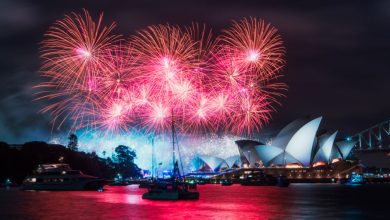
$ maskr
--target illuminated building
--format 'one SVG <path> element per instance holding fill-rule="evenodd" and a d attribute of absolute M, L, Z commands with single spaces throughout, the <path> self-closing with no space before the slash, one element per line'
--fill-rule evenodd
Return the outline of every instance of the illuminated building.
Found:
<path fill-rule="evenodd" d="M 256 141 L 248 140 L 238 140 L 236 143 L 239 149 L 240 157 L 243 164 L 247 164 L 249 168 L 264 167 L 309 167 L 315 164 L 318 166 L 321 164 L 325 165 L 336 159 L 341 159 L 345 160 L 349 155 L 356 142 L 350 140 L 346 140 L 335 142 L 337 134 L 337 132 L 327 133 L 317 136 L 318 130 L 322 117 L 319 117 L 309 121 L 307 121 L 300 119 L 292 122 L 282 129 L 269 144 L 264 144 Z"/>
<path fill-rule="evenodd" d="M 320 117 L 310 120 L 299 119 L 290 123 L 285 127 L 270 141 L 266 144 L 258 141 L 250 140 L 236 140 L 239 155 L 225 159 L 211 156 L 199 156 L 193 159 L 191 170 L 198 174 L 202 172 L 209 174 L 215 174 L 210 178 L 223 179 L 229 178 L 235 180 L 262 172 L 276 176 L 283 175 L 293 181 L 302 182 L 327 182 L 334 181 L 341 178 L 347 178 L 353 172 L 360 172 L 362 166 L 355 161 L 347 160 L 356 142 L 351 140 L 337 140 L 338 131 L 330 132 L 323 132 L 319 134 L 318 129 L 323 117 Z"/>

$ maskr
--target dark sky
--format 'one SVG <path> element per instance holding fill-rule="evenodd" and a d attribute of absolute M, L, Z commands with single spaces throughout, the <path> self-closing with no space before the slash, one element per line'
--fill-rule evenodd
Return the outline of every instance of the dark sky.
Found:
<path fill-rule="evenodd" d="M 279 128 L 298 117 L 307 116 L 324 116 L 322 127 L 331 130 L 338 129 L 343 135 L 355 133 L 381 121 L 389 119 L 390 113 L 389 91 L 390 73 L 390 1 L 369 1 L 365 0 L 343 1 L 242 1 L 199 1 L 149 1 L 145 0 L 135 1 L 112 1 L 100 0 L 88 1 L 50 0 L 44 1 L 0 0 L 0 140 L 17 143 L 50 135 L 49 116 L 36 113 L 45 103 L 33 101 L 32 86 L 40 80 L 37 71 L 40 65 L 39 52 L 39 43 L 43 38 L 43 34 L 54 21 L 73 11 L 80 12 L 83 7 L 87 9 L 96 17 L 101 11 L 105 13 L 105 22 L 117 21 L 118 26 L 115 32 L 128 35 L 150 24 L 167 23 L 185 25 L 194 21 L 208 24 L 217 32 L 229 26 L 231 20 L 250 16 L 263 18 L 278 28 L 287 48 L 287 64 L 283 72 L 285 76 L 282 80 L 290 86 L 286 98 L 281 100 L 282 104 L 269 126 L 273 128 Z"/>

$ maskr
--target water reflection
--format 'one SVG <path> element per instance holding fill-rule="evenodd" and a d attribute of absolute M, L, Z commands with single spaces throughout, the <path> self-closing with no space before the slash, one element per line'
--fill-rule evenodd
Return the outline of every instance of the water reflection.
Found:
<path fill-rule="evenodd" d="M 48 192 L 22 191 L 14 189 L 8 190 L 0 189 L 0 219 L 31 219 L 64 218 L 68 219 L 82 217 L 88 219 L 106 218 L 115 219 L 239 219 L 364 219 L 369 217 L 386 219 L 387 211 L 387 199 L 390 194 L 390 185 L 350 187 L 333 184 L 292 184 L 289 188 L 267 187 L 245 187 L 238 185 L 229 186 L 211 185 L 199 186 L 200 196 L 199 201 L 151 201 L 142 199 L 142 194 L 145 190 L 137 186 L 117 187 L 106 187 L 105 192 Z"/>

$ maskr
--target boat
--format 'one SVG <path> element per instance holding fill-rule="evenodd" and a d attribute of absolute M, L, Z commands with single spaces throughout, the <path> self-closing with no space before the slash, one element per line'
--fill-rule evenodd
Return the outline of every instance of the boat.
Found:
<path fill-rule="evenodd" d="M 142 198 L 150 200 L 199 200 L 199 192 L 195 190 L 197 185 L 193 183 L 187 183 L 185 179 L 180 177 L 178 166 L 178 162 L 176 161 L 173 174 L 171 178 L 166 180 L 160 180 L 156 179 L 147 185 L 147 189 L 148 191 L 143 194 Z"/>
<path fill-rule="evenodd" d="M 173 171 L 171 177 L 168 179 L 160 180 L 157 178 L 147 185 L 147 192 L 144 193 L 142 197 L 143 199 L 154 200 L 199 200 L 199 193 L 196 189 L 196 184 L 188 184 L 184 176 L 183 178 L 180 173 L 178 162 L 175 157 L 175 149 L 176 147 L 180 157 L 180 149 L 175 140 L 177 139 L 175 132 L 175 126 L 173 114 L 173 109 L 172 111 L 172 119 L 171 123 L 172 135 L 172 159 Z"/>
<path fill-rule="evenodd" d="M 25 190 L 101 190 L 105 184 L 105 180 L 96 177 L 83 174 L 80 170 L 72 170 L 68 164 L 39 164 L 33 175 L 30 175 L 25 178 L 22 184 L 22 189 Z"/>
<path fill-rule="evenodd" d="M 341 179 L 338 181 L 342 184 L 349 185 L 360 185 L 365 184 L 365 180 L 364 180 L 363 176 L 355 172 L 351 172 L 353 173 L 346 179 Z"/>
<path fill-rule="evenodd" d="M 108 185 L 111 186 L 126 186 L 131 184 L 123 178 L 122 175 L 118 174 L 117 174 L 115 178 L 114 177 L 113 181 L 108 182 Z"/>
<path fill-rule="evenodd" d="M 179 181 L 181 182 L 172 182 L 168 181 L 170 182 L 158 182 L 152 183 L 148 185 L 148 192 L 144 193 L 142 197 L 143 199 L 156 200 L 198 200 L 199 198 L 199 192 L 196 191 L 196 185 L 192 185 Z"/>

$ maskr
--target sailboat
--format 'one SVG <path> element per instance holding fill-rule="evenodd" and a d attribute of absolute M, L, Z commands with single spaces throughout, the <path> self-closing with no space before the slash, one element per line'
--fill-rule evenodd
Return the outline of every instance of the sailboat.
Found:
<path fill-rule="evenodd" d="M 195 200 L 199 199 L 199 193 L 196 189 L 196 185 L 190 185 L 186 183 L 185 179 L 181 177 L 178 162 L 175 157 L 175 146 L 176 144 L 179 151 L 179 146 L 177 145 L 176 138 L 174 121 L 173 112 L 172 113 L 171 129 L 172 131 L 172 156 L 173 170 L 171 178 L 169 180 L 163 181 L 157 179 L 148 185 L 147 189 L 148 191 L 143 194 L 142 198 L 150 200 Z M 180 151 L 179 154 L 180 157 Z"/>

